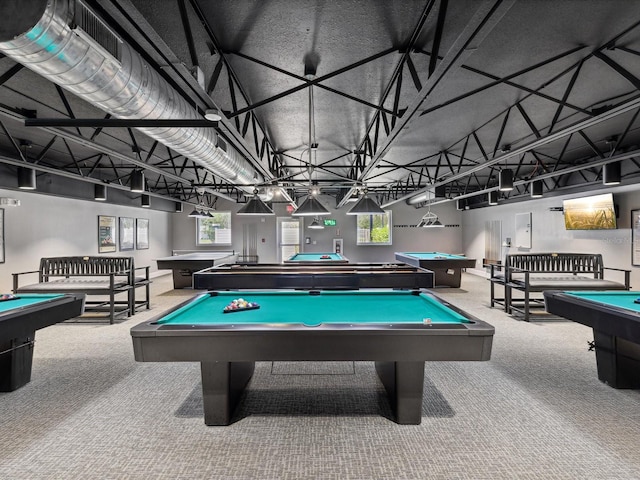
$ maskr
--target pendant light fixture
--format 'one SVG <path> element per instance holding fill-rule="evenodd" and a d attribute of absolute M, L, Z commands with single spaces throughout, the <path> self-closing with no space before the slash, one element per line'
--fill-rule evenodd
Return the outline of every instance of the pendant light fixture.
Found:
<path fill-rule="evenodd" d="M 144 174 L 142 170 L 135 170 L 131 173 L 130 180 L 130 191 L 133 192 L 141 193 L 145 191 L 145 179 Z"/>
<path fill-rule="evenodd" d="M 330 213 L 314 196 L 312 185 L 312 176 L 314 163 L 314 159 L 317 149 L 317 144 L 315 140 L 314 113 L 313 92 L 313 86 L 309 84 L 309 145 L 308 149 L 309 161 L 308 169 L 309 181 L 309 189 L 307 198 L 302 203 L 292 214 L 292 216 L 320 216 L 329 215 Z M 315 77 L 315 71 L 311 72 L 311 67 L 305 65 L 305 77 L 311 80 Z"/>
<path fill-rule="evenodd" d="M 36 173 L 33 169 L 25 167 L 18 167 L 18 185 L 19 189 L 28 190 L 36 190 Z"/>
<path fill-rule="evenodd" d="M 368 191 L 366 186 L 363 191 L 363 195 L 357 202 L 346 214 L 349 215 L 370 215 L 385 214 L 385 211 L 372 199 L 368 195 Z"/>
<path fill-rule="evenodd" d="M 499 199 L 498 191 L 490 191 L 488 194 L 488 204 L 492 206 L 493 205 L 497 205 L 498 203 L 498 197 Z"/>
<path fill-rule="evenodd" d="M 141 204 L 142 208 L 150 208 L 150 196 L 146 194 L 142 194 L 144 195 L 141 195 Z"/>
<path fill-rule="evenodd" d="M 315 217 L 312 222 L 308 227 L 310 229 L 324 229 L 324 224 L 319 221 L 318 217 Z"/>
<path fill-rule="evenodd" d="M 106 185 L 102 184 L 95 184 L 94 187 L 94 199 L 97 201 L 106 201 L 107 199 L 107 189 Z"/>
<path fill-rule="evenodd" d="M 183 211 L 183 206 L 182 202 L 176 201 L 175 204 L 175 212 L 178 213 L 182 213 Z"/>
<path fill-rule="evenodd" d="M 542 180 L 535 180 L 530 183 L 530 192 L 531 198 L 539 198 L 543 196 L 543 184 Z"/>
<path fill-rule="evenodd" d="M 258 190 L 256 187 L 253 192 L 253 195 L 250 199 L 237 213 L 239 215 L 275 215 L 272 209 L 262 201 L 258 195 Z"/>
<path fill-rule="evenodd" d="M 603 165 L 603 185 L 617 185 L 621 183 L 621 166 L 620 161 L 607 164 Z"/>
<path fill-rule="evenodd" d="M 513 171 L 510 169 L 504 169 L 499 172 L 499 191 L 510 191 L 514 189 L 513 180 Z"/>
<path fill-rule="evenodd" d="M 420 221 L 416 226 L 419 227 L 426 228 L 439 227 L 441 228 L 445 226 L 439 221 L 438 215 L 433 212 L 431 212 L 429 203 L 429 208 L 427 213 L 422 217 Z"/>

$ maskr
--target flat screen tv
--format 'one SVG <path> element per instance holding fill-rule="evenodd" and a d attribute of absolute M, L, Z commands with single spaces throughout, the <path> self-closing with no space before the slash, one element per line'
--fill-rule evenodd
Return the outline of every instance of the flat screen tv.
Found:
<path fill-rule="evenodd" d="M 604 194 L 567 200 L 563 200 L 563 206 L 565 225 L 566 230 L 588 230 L 617 229 L 615 207 L 612 193 Z"/>

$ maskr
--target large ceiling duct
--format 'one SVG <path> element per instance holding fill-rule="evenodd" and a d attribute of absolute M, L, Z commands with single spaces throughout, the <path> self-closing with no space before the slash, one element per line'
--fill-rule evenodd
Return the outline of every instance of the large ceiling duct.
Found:
<path fill-rule="evenodd" d="M 11 0 L 2 7 L 4 14 L 0 20 L 0 51 L 10 58 L 117 118 L 124 119 L 202 119 L 195 109 L 153 69 L 148 66 L 139 54 L 123 41 L 79 0 Z M 173 128 L 137 128 L 142 132 L 195 162 L 231 183 L 250 186 L 256 182 L 253 166 L 232 148 L 221 149 L 214 128 Z M 9 15 L 12 10 L 21 15 Z"/>

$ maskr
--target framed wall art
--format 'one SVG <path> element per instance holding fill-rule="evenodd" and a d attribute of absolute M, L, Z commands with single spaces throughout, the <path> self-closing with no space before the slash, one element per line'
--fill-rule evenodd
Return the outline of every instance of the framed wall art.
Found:
<path fill-rule="evenodd" d="M 137 218 L 136 221 L 136 249 L 140 250 L 149 248 L 149 219 Z"/>
<path fill-rule="evenodd" d="M 98 215 L 98 253 L 108 253 L 116 251 L 116 216 L 108 216 Z"/>
<path fill-rule="evenodd" d="M 122 251 L 133 250 L 135 245 L 135 226 L 134 219 L 130 217 L 119 217 L 119 250 Z"/>

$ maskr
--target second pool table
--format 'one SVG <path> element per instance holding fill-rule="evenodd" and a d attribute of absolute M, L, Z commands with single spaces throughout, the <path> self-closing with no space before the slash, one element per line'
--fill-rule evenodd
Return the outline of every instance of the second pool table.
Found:
<path fill-rule="evenodd" d="M 640 305 L 634 301 L 640 301 L 640 292 L 636 291 L 543 291 L 546 310 L 552 314 L 557 315 L 592 328 L 595 348 L 598 379 L 614 388 L 640 388 Z"/>
<path fill-rule="evenodd" d="M 13 299 L 0 302 L 0 391 L 6 392 L 16 390 L 31 380 L 32 363 L 36 330 L 79 316 L 83 313 L 85 294 L 19 294 Z"/>
<path fill-rule="evenodd" d="M 438 252 L 395 252 L 395 260 L 417 267 L 432 270 L 435 275 L 435 287 L 443 286 L 455 288 L 460 288 L 461 282 L 461 273 L 463 268 L 475 268 L 476 260 L 468 258 L 462 255 L 457 255 Z"/>
<path fill-rule="evenodd" d="M 340 254 L 336 253 L 297 253 L 282 262 L 285 263 L 291 263 L 308 265 L 317 264 L 338 264 L 347 263 L 350 261 Z"/>
<path fill-rule="evenodd" d="M 202 294 L 155 318 L 135 326 L 131 331 L 135 360 L 145 362 L 201 362 L 205 424 L 210 425 L 225 425 L 231 422 L 233 412 L 241 393 L 252 375 L 255 361 L 375 361 L 377 373 L 386 389 L 398 424 L 420 424 L 421 418 L 425 361 L 482 361 L 490 358 L 494 328 L 424 291 L 402 291 L 386 290 L 309 292 L 285 290 L 248 292 L 238 291 L 212 292 Z M 224 314 L 223 308 L 238 297 L 260 304 L 260 309 Z"/>

